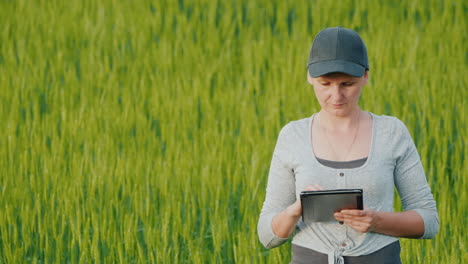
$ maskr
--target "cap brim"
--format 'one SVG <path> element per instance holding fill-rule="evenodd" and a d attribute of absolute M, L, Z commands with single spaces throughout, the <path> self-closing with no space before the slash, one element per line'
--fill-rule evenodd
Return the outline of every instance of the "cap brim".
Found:
<path fill-rule="evenodd" d="M 309 74 L 313 77 L 317 77 L 336 72 L 343 73 L 357 77 L 361 77 L 364 75 L 366 68 L 358 64 L 342 60 L 328 60 L 326 61 L 322 61 L 310 64 L 308 67 Z"/>

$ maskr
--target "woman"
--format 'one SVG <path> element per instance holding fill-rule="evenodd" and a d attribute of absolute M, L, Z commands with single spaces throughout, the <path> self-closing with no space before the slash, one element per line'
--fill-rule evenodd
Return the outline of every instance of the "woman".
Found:
<path fill-rule="evenodd" d="M 401 263 L 398 237 L 415 238 L 432 238 L 438 231 L 439 223 L 436 205 L 427 182 L 415 145 L 405 125 L 397 117 L 379 116 L 360 110 L 358 103 L 361 90 L 367 83 L 369 70 L 366 47 L 359 35 L 350 29 L 337 27 L 324 29 L 316 36 L 310 53 L 308 65 L 308 82 L 313 85 L 316 97 L 321 107 L 320 111 L 308 118 L 289 123 L 281 130 L 272 158 L 265 200 L 258 224 L 259 238 L 265 247 L 272 248 L 283 244 L 296 231 L 292 244 L 292 263 Z M 299 195 L 303 190 L 343 189 L 358 188 L 363 189 L 365 210 L 344 210 L 334 215 L 337 221 L 306 224 L 301 221 L 302 212 Z M 393 212 L 394 186 L 399 191 L 404 212 Z"/>

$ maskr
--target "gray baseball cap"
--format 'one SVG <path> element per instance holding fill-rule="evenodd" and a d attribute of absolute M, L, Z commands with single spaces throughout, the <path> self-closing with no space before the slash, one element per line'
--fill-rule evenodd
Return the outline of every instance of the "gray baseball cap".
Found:
<path fill-rule="evenodd" d="M 357 32 L 353 31 L 353 30 L 340 27 L 334 27 L 332 28 L 327 28 L 318 33 L 315 38 L 310 52 L 307 66 L 310 76 L 317 77 L 330 73 L 337 72 L 345 73 L 357 77 L 363 76 L 366 70 L 369 70 L 367 51 L 365 44 Z"/>

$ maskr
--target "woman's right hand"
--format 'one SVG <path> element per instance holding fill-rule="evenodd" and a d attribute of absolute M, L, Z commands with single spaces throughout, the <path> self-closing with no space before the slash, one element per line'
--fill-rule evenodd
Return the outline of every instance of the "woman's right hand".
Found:
<path fill-rule="evenodd" d="M 288 214 L 289 215 L 295 217 L 300 217 L 302 214 L 302 208 L 300 199 L 298 199 L 286 209 Z M 305 191 L 314 191 L 323 190 L 325 189 L 321 186 L 317 184 L 312 184 L 314 185 L 307 185 L 305 189 Z"/>
<path fill-rule="evenodd" d="M 302 210 L 301 203 L 300 199 L 297 199 L 294 203 L 289 206 L 284 210 L 273 218 L 272 225 L 273 233 L 277 236 L 281 238 L 288 238 L 293 232 L 297 223 L 300 218 L 302 214 Z M 304 189 L 307 191 L 312 191 L 323 190 L 323 187 L 317 184 L 309 185 Z"/>

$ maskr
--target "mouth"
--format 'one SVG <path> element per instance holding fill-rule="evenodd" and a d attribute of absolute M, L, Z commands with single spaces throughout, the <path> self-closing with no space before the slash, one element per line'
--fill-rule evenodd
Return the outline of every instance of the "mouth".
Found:
<path fill-rule="evenodd" d="M 342 104 L 332 104 L 333 107 L 338 108 L 344 106 L 344 103 L 340 103 Z"/>

